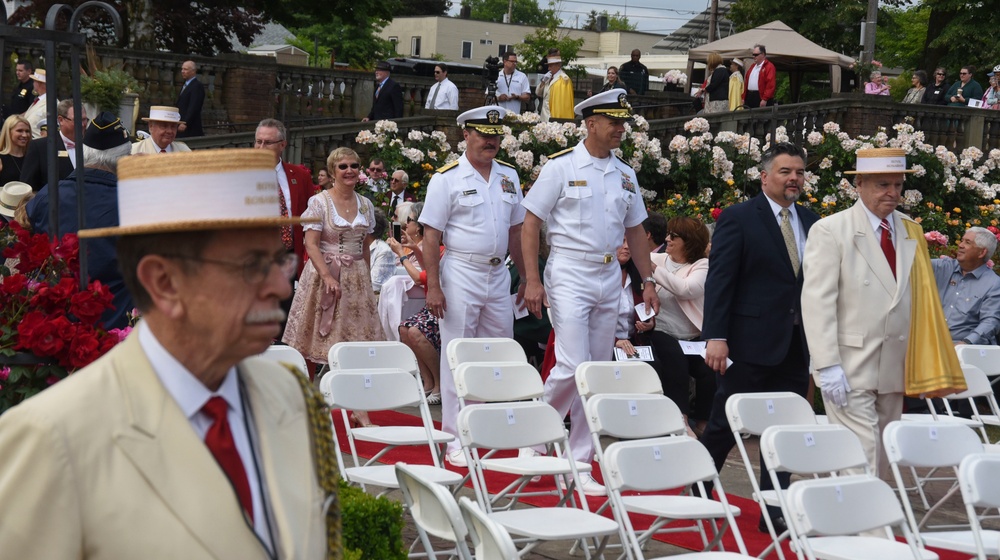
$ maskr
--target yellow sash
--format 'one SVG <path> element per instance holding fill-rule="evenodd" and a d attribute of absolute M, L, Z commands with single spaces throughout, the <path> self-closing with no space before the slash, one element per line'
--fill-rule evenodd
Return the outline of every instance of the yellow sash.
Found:
<path fill-rule="evenodd" d="M 903 220 L 909 238 L 916 240 L 918 244 L 910 275 L 911 289 L 911 316 L 910 335 L 905 364 L 905 394 L 914 397 L 939 397 L 963 391 L 967 388 L 964 377 L 944 315 L 935 281 L 923 232 L 919 224 L 907 220 Z"/>

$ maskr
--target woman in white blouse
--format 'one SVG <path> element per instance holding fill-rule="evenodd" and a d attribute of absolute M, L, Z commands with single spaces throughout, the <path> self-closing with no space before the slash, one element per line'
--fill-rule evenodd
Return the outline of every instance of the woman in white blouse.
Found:
<path fill-rule="evenodd" d="M 705 282 L 708 269 L 707 251 L 709 242 L 709 233 L 702 221 L 693 218 L 680 216 L 670 219 L 667 225 L 667 241 L 665 254 L 651 254 L 660 308 L 653 330 L 647 336 L 658 358 L 654 365 L 660 375 L 665 395 L 674 400 L 687 420 L 689 414 L 695 419 L 695 427 L 702 428 L 707 421 L 715 389 L 714 374 L 705 367 L 702 356 L 684 354 L 679 342 L 700 340 L 703 315 Z M 690 381 L 693 377 L 696 383 L 696 395 L 694 408 L 691 403 Z"/>

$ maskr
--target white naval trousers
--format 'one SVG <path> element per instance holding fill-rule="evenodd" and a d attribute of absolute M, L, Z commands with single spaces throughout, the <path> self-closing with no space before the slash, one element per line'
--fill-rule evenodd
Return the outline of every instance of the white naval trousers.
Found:
<path fill-rule="evenodd" d="M 440 267 L 440 280 L 447 308 L 439 324 L 441 343 L 441 357 L 440 377 L 442 416 L 442 430 L 457 437 L 448 444 L 448 451 L 460 449 L 456 424 L 459 408 L 452 371 L 448 361 L 446 352 L 449 342 L 456 338 L 513 338 L 513 307 L 510 294 L 510 273 L 502 261 L 499 265 L 471 262 L 454 256 L 450 258 L 446 249 Z"/>
<path fill-rule="evenodd" d="M 612 358 L 621 287 L 621 269 L 616 258 L 608 264 L 579 260 L 552 252 L 546 265 L 544 284 L 550 307 L 550 320 L 555 333 L 555 363 L 544 385 L 544 401 L 554 407 L 562 417 L 570 413 L 570 445 L 573 459 L 589 464 L 593 460 L 594 449 L 584 409 L 575 384 L 575 370 L 584 361 L 606 361 Z"/>

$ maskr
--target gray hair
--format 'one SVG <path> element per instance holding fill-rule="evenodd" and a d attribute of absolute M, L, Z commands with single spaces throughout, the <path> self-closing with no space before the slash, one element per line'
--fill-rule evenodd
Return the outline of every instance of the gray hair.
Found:
<path fill-rule="evenodd" d="M 395 212 L 396 214 L 396 218 L 400 224 L 405 224 L 406 220 L 411 214 L 412 210 L 413 202 L 402 202 L 397 204 Z"/>
<path fill-rule="evenodd" d="M 274 128 L 278 131 L 280 139 L 283 141 L 287 139 L 287 129 L 281 121 L 271 118 L 264 119 L 258 124 L 257 129 L 264 128 Z"/>
<path fill-rule="evenodd" d="M 84 162 L 84 167 L 103 169 L 113 173 L 117 173 L 117 163 L 123 157 L 130 155 L 131 151 L 131 144 L 127 142 L 119 146 L 105 150 L 99 150 L 86 145 L 83 146 Z"/>
<path fill-rule="evenodd" d="M 996 250 L 998 241 L 995 235 L 987 229 L 980 227 L 972 227 L 967 230 L 967 233 L 973 233 L 974 237 L 973 241 L 976 246 L 987 251 L 983 261 L 991 259 Z"/>
<path fill-rule="evenodd" d="M 405 186 L 409 186 L 409 177 L 405 170 L 402 169 L 398 169 L 393 172 L 393 176 L 396 173 L 401 173 L 401 179 Z"/>

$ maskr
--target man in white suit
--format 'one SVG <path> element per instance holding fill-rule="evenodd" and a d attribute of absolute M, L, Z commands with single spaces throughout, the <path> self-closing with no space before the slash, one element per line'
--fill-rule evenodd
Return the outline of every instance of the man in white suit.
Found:
<path fill-rule="evenodd" d="M 178 108 L 167 106 L 151 106 L 149 116 L 141 119 L 148 124 L 149 137 L 133 144 L 131 153 L 134 155 L 139 154 L 161 154 L 192 151 L 185 143 L 175 139 L 178 133 L 179 125 L 185 122 L 181 120 Z"/>
<path fill-rule="evenodd" d="M 339 541 L 327 537 L 339 533 L 335 463 L 316 455 L 311 437 L 330 426 L 302 375 L 258 357 L 277 335 L 284 315 L 278 304 L 292 292 L 289 279 L 296 271 L 296 256 L 283 248 L 279 227 L 302 219 L 280 217 L 273 154 L 259 150 L 210 150 L 153 158 L 124 158 L 119 165 L 120 226 L 80 231 L 80 237 L 119 236 L 118 255 L 124 278 L 144 318 L 126 340 L 89 366 L 4 413 L 0 420 L 0 545 L 4 558 L 87 559 L 225 559 L 328 558 L 338 558 Z M 211 188 L 216 202 L 205 207 L 201 193 Z M 333 503 L 329 518 L 323 510 Z"/>
<path fill-rule="evenodd" d="M 807 239 L 803 261 L 802 315 L 814 376 L 821 389 L 826 410 L 831 422 L 844 425 L 857 434 L 862 443 L 873 471 L 887 473 L 888 464 L 881 446 L 881 431 L 888 423 L 901 417 L 904 392 L 904 367 L 910 334 L 911 302 L 911 270 L 923 232 L 919 225 L 907 216 L 897 211 L 907 168 L 903 149 L 880 148 L 857 151 L 857 173 L 858 202 L 854 206 L 814 223 Z"/>

